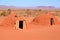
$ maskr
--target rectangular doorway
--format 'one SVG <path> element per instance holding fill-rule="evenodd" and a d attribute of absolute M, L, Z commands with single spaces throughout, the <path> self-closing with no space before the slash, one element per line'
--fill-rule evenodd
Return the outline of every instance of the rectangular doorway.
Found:
<path fill-rule="evenodd" d="M 23 29 L 23 21 L 19 21 L 19 28 L 22 29 Z"/>

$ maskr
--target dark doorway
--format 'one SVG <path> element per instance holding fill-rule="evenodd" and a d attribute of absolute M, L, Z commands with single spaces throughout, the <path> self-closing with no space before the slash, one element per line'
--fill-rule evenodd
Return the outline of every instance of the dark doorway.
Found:
<path fill-rule="evenodd" d="M 23 29 L 23 21 L 19 21 L 19 28 L 22 29 Z"/>
<path fill-rule="evenodd" d="M 54 25 L 54 19 L 52 18 L 50 18 L 50 25 Z"/>

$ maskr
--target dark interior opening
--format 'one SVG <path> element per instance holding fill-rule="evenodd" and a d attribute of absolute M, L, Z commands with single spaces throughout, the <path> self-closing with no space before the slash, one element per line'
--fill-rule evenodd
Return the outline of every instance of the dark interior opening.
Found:
<path fill-rule="evenodd" d="M 52 17 L 50 20 L 50 25 L 54 25 L 54 19 Z"/>
<path fill-rule="evenodd" d="M 22 29 L 23 29 L 23 21 L 19 21 L 19 28 Z"/>

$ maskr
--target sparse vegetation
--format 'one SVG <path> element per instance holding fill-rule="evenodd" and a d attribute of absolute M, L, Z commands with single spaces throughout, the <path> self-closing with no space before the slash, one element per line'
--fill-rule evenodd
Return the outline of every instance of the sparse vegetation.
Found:
<path fill-rule="evenodd" d="M 0 16 L 6 16 L 6 12 L 5 11 L 1 13 Z"/>
<path fill-rule="evenodd" d="M 52 15 L 56 16 L 60 16 L 60 11 L 58 12 L 55 11 L 57 13 L 54 13 L 54 11 L 47 11 L 47 10 L 35 9 L 22 9 L 20 10 L 15 10 L 12 12 L 16 13 L 17 16 L 29 17 L 29 16 L 33 17 L 43 14 L 47 14 L 51 12 Z M 12 10 L 10 9 L 8 9 L 7 12 L 2 10 L 3 12 L 0 13 L 0 16 L 3 16 L 1 15 L 6 16 L 10 14 Z M 0 11 L 1 11 L 1 10 L 0 9 Z"/>
<path fill-rule="evenodd" d="M 9 15 L 11 13 L 11 9 L 8 9 L 7 12 Z"/>
<path fill-rule="evenodd" d="M 60 14 L 56 14 L 58 13 L 54 14 L 51 14 L 55 16 L 60 16 Z"/>

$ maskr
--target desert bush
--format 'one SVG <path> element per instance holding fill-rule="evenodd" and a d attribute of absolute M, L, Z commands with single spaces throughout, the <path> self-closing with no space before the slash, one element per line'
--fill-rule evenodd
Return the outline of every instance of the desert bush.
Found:
<path fill-rule="evenodd" d="M 9 15 L 11 13 L 11 9 L 9 9 L 7 11 Z"/>
<path fill-rule="evenodd" d="M 5 11 L 1 13 L 0 16 L 6 16 L 6 12 Z"/>
<path fill-rule="evenodd" d="M 60 14 L 51 14 L 55 16 L 60 16 Z"/>

